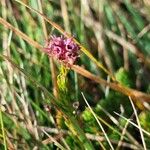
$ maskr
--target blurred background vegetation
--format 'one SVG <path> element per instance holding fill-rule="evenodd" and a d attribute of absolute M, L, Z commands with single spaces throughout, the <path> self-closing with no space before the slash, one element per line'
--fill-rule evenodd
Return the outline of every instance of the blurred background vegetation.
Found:
<path fill-rule="evenodd" d="M 0 22 L 0 99 L 0 149 L 21 150 L 31 149 L 35 150 L 62 149 L 118 149 L 150 149 L 150 107 L 148 102 L 139 102 L 142 98 L 132 102 L 130 98 L 103 85 L 97 83 L 78 74 L 74 71 L 70 70 L 67 76 L 68 83 L 67 88 L 67 94 L 64 95 L 62 103 L 53 104 L 52 99 L 57 99 L 55 89 L 57 86 L 57 77 L 60 72 L 60 63 L 51 59 L 30 43 L 22 39 L 15 31 L 10 29 L 8 25 L 5 26 Z M 68 33 L 78 40 L 82 46 L 86 47 L 88 50 L 116 79 L 115 83 L 119 82 L 122 85 L 150 95 L 150 0 L 22 0 L 23 3 L 40 12 L 64 29 L 64 35 Z M 43 19 L 42 15 L 36 13 L 15 0 L 0 0 L 0 17 L 4 19 L 17 29 L 24 33 L 29 37 L 43 46 L 50 35 L 56 35 L 60 36 L 61 34 L 55 27 Z M 77 64 L 83 68 L 104 79 L 109 83 L 111 80 L 110 76 L 101 69 L 89 58 L 81 51 Z"/>

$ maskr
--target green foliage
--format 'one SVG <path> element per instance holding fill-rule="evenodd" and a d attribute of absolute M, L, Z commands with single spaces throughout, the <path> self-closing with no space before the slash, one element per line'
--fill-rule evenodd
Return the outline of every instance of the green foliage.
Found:
<path fill-rule="evenodd" d="M 65 138 L 68 145 L 74 149 L 77 149 L 77 146 L 72 136 L 68 136 Z"/>
<path fill-rule="evenodd" d="M 129 87 L 133 87 L 133 83 L 134 83 L 131 78 L 131 74 L 130 76 L 129 72 L 127 72 L 124 68 L 120 68 L 115 74 L 116 80 L 123 85 Z"/>
<path fill-rule="evenodd" d="M 23 139 L 27 140 L 31 140 L 31 137 L 29 133 L 26 128 L 20 126 L 18 129 L 18 134 L 20 134 L 21 135 Z"/>
<path fill-rule="evenodd" d="M 2 114 L 2 122 L 4 127 L 0 129 L 0 149 L 4 149 L 4 138 L 6 135 L 6 142 L 9 149 L 34 149 L 38 148 L 42 150 L 58 149 L 58 144 L 67 149 L 85 149 L 89 150 L 96 149 L 101 149 L 102 145 L 106 149 L 110 149 L 109 145 L 105 138 L 104 134 L 100 129 L 93 115 L 88 107 L 85 108 L 85 104 L 80 93 L 83 92 L 90 104 L 98 119 L 101 123 L 108 137 L 112 143 L 115 150 L 122 135 L 122 130 L 126 124 L 126 120 L 116 115 L 114 111 L 127 118 L 131 118 L 132 122 L 137 123 L 128 97 L 101 84 L 93 83 L 94 80 L 90 81 L 74 72 L 64 66 L 60 66 L 59 62 L 54 61 L 54 66 L 55 70 L 53 70 L 49 59 L 44 53 L 42 49 L 37 49 L 32 45 L 24 40 L 15 32 L 0 24 L 0 30 L 1 34 L 0 39 L 0 106 L 6 109 Z M 66 30 L 64 34 L 69 33 L 73 36 L 84 46 L 88 48 L 90 53 L 107 68 L 115 77 L 118 83 L 125 87 L 133 88 L 146 93 L 150 93 L 150 73 L 149 62 L 141 62 L 141 60 L 149 60 L 150 52 L 150 42 L 149 21 L 150 23 L 149 10 L 150 6 L 148 1 L 128 0 L 117 1 L 115 0 L 90 0 L 86 1 L 66 0 L 55 1 L 41 0 L 31 0 L 27 1 L 21 1 L 39 11 Z M 47 36 L 54 35 L 60 35 L 59 31 L 45 21 L 42 16 L 24 7 L 24 5 L 14 1 L 0 0 L 0 16 L 29 37 L 44 46 Z M 140 134 L 138 129 L 129 123 L 123 141 L 126 144 L 122 144 L 120 149 L 128 149 L 125 145 L 131 146 L 142 147 Z M 108 79 L 108 74 L 103 72 L 91 59 L 81 52 L 77 64 L 100 77 L 104 79 Z M 142 128 L 150 133 L 150 112 L 146 108 L 140 109 L 137 104 L 137 112 Z M 54 81 L 53 74 L 57 81 L 58 87 L 58 98 L 53 97 Z M 150 143 L 149 136 L 144 134 L 147 149 L 150 149 Z M 107 31 L 112 32 L 120 38 L 118 39 L 108 36 Z M 78 109 L 73 107 L 73 101 L 78 101 L 80 104 Z M 118 121 L 118 125 L 111 121 L 113 116 Z M 98 136 L 103 137 L 102 143 L 96 139 Z M 135 47 L 137 51 L 133 50 L 129 43 Z M 87 137 L 86 133 L 90 133 L 91 137 Z M 43 144 L 48 138 L 49 140 L 47 144 Z M 47 135 L 54 137 L 54 141 Z M 33 127 L 32 132 L 28 127 Z M 50 106 L 46 109 L 45 110 L 45 106 Z M 8 59 L 4 58 L 5 54 Z M 126 63 L 129 66 L 125 67 Z M 1 133 L 5 133 L 5 136 Z"/>
<path fill-rule="evenodd" d="M 114 112 L 119 112 L 121 111 L 120 108 L 122 106 L 124 110 L 125 115 L 124 113 L 124 115 L 130 116 L 132 113 L 132 108 L 130 107 L 130 103 L 127 97 L 124 96 L 119 93 L 111 91 L 107 97 L 103 99 L 102 98 L 96 106 L 96 108 L 95 108 L 97 113 L 98 113 L 100 117 L 105 118 L 105 117 L 107 118 L 106 114 L 104 112 L 101 108 L 102 108 L 108 112 L 113 116 L 115 115 Z"/>
<path fill-rule="evenodd" d="M 88 108 L 87 108 L 83 111 L 82 116 L 84 123 L 84 130 L 87 132 L 95 134 L 99 132 L 99 127 L 95 124 L 97 124 L 95 118 L 94 118 L 92 113 L 91 112 Z"/>
<path fill-rule="evenodd" d="M 150 112 L 148 111 L 142 111 L 139 116 L 140 122 L 142 126 L 146 131 L 150 132 L 150 123 L 149 125 L 150 119 Z"/>
<path fill-rule="evenodd" d="M 3 117 L 4 126 L 9 130 L 10 129 L 14 130 L 15 128 L 15 126 L 11 118 L 4 114 Z"/>

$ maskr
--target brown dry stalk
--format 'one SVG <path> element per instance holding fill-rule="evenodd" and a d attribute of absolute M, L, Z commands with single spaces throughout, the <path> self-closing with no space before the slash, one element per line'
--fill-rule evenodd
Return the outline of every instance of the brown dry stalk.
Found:
<path fill-rule="evenodd" d="M 107 30 L 105 30 L 105 34 L 111 39 L 115 41 L 121 45 L 125 48 L 129 50 L 134 54 L 140 59 L 140 61 L 144 62 L 148 67 L 150 63 L 150 62 L 149 58 L 145 58 L 144 54 L 139 51 L 141 50 L 139 50 L 135 47 L 136 46 L 130 43 L 131 42 L 126 41 L 121 37 L 111 31 Z"/>
<path fill-rule="evenodd" d="M 13 26 L 5 20 L 4 19 L 0 17 L 0 23 L 2 24 L 13 31 L 15 33 L 26 41 L 36 48 L 41 49 L 42 49 L 42 46 L 38 43 L 30 38 L 25 34 L 18 29 Z"/>
<path fill-rule="evenodd" d="M 53 93 L 56 98 L 58 97 L 58 89 L 57 80 L 56 69 L 55 64 L 53 58 L 51 58 L 49 59 L 50 63 L 50 67 L 52 78 L 53 89 Z M 45 39 L 48 39 L 48 34 L 46 26 L 46 23 L 43 17 L 41 17 L 41 21 L 44 34 Z M 41 13 L 43 13 L 42 2 L 41 0 L 38 0 L 39 9 Z"/>
<path fill-rule="evenodd" d="M 140 61 L 144 63 L 148 68 L 150 64 L 150 59 L 149 57 L 145 57 L 143 53 L 142 53 L 140 49 L 139 49 L 132 43 L 123 39 L 122 37 L 109 30 L 105 29 L 103 33 L 110 39 L 113 39 L 111 40 L 115 41 L 127 50 L 130 51 L 137 56 Z M 96 21 L 90 18 L 85 16 L 83 20 L 85 23 L 86 21 L 86 25 L 90 27 L 93 27 L 94 25 L 94 31 L 96 31 L 96 32 L 100 30 L 100 28 L 102 28 L 99 23 L 99 22 Z M 148 28 L 148 25 L 147 28 L 144 30 L 149 30 L 147 29 L 150 28 L 150 24 Z M 140 35 L 141 36 L 143 33 L 140 34 Z M 146 31 L 142 31 L 144 32 Z"/>
<path fill-rule="evenodd" d="M 51 137 L 48 138 L 42 141 L 42 144 L 46 145 L 52 143 L 53 143 L 53 141 Z M 53 138 L 57 141 L 61 139 L 63 135 L 62 133 L 59 134 L 54 136 Z"/>
<path fill-rule="evenodd" d="M 83 76 L 92 80 L 100 84 L 102 84 L 106 86 L 108 86 L 112 89 L 116 91 L 120 92 L 125 95 L 129 96 L 134 100 L 136 99 L 137 100 L 150 102 L 150 95 L 142 92 L 140 91 L 125 87 L 122 85 L 118 83 L 113 83 L 111 82 L 109 83 L 105 80 L 95 75 L 81 67 L 76 65 L 74 65 L 70 68 L 72 69 L 76 72 Z M 38 43 L 33 40 L 25 34 L 21 32 L 21 31 L 14 27 L 5 20 L 4 19 L 0 17 L 0 23 L 2 24 L 13 31 L 15 33 L 26 41 L 30 44 L 36 48 L 40 49 L 41 51 L 43 47 Z"/>
<path fill-rule="evenodd" d="M 103 66 L 103 64 L 96 60 L 94 56 L 83 46 L 74 38 L 69 34 L 64 31 L 59 25 L 52 21 L 43 14 L 33 8 L 32 8 L 24 3 L 18 0 L 14 0 L 16 1 L 22 5 L 23 5 L 27 8 L 39 15 L 43 17 L 43 19 L 44 19 L 51 25 L 61 33 L 65 36 L 69 38 L 72 38 L 74 42 L 78 44 L 83 52 L 85 54 L 100 68 L 107 74 L 111 77 L 114 82 L 115 80 L 115 78 L 112 73 Z"/>
<path fill-rule="evenodd" d="M 43 131 L 43 130 L 47 132 L 48 133 L 50 133 L 57 134 L 59 139 L 59 136 L 61 139 L 60 135 L 63 136 L 70 134 L 68 130 L 53 128 L 41 126 L 39 126 L 37 127 L 39 131 Z M 85 133 L 86 137 L 91 140 L 93 141 L 97 141 L 101 142 L 106 140 L 105 137 L 98 135 L 87 133 Z M 132 149 L 137 149 L 139 148 L 135 145 L 124 142 L 121 142 L 121 146 L 126 147 L 128 147 Z M 48 144 L 48 142 L 52 142 L 51 138 L 49 138 L 41 142 L 44 144 Z M 110 139 L 111 142 L 115 144 L 118 144 L 118 141 L 112 140 Z"/>
<path fill-rule="evenodd" d="M 87 78 L 88 78 L 100 84 L 104 84 L 102 85 L 108 86 L 112 89 L 121 93 L 128 96 L 133 97 L 131 98 L 135 100 L 136 98 L 137 100 L 150 102 L 150 95 L 147 94 L 139 91 L 137 90 L 132 89 L 127 87 L 125 87 L 119 83 L 115 83 L 109 82 L 109 83 L 105 80 L 97 76 L 92 74 L 92 73 L 77 65 L 73 65 L 71 68 L 76 72 Z"/>

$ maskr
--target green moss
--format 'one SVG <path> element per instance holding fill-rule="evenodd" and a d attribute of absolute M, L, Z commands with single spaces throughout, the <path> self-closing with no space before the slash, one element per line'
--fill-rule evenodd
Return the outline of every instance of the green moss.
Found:
<path fill-rule="evenodd" d="M 133 87 L 133 82 L 131 78 L 131 74 L 130 76 L 129 72 L 127 72 L 124 68 L 120 68 L 115 74 L 116 80 L 123 85 L 129 87 Z"/>
<path fill-rule="evenodd" d="M 140 122 L 142 126 L 146 131 L 150 132 L 150 112 L 148 111 L 144 111 L 140 113 L 139 118 Z"/>

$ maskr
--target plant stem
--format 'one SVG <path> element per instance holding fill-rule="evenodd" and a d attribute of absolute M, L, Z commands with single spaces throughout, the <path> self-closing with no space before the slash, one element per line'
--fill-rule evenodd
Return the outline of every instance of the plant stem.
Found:
<path fill-rule="evenodd" d="M 7 150 L 6 141 L 4 128 L 2 115 L 1 108 L 0 110 L 0 121 L 2 133 L 3 139 L 4 150 Z"/>

